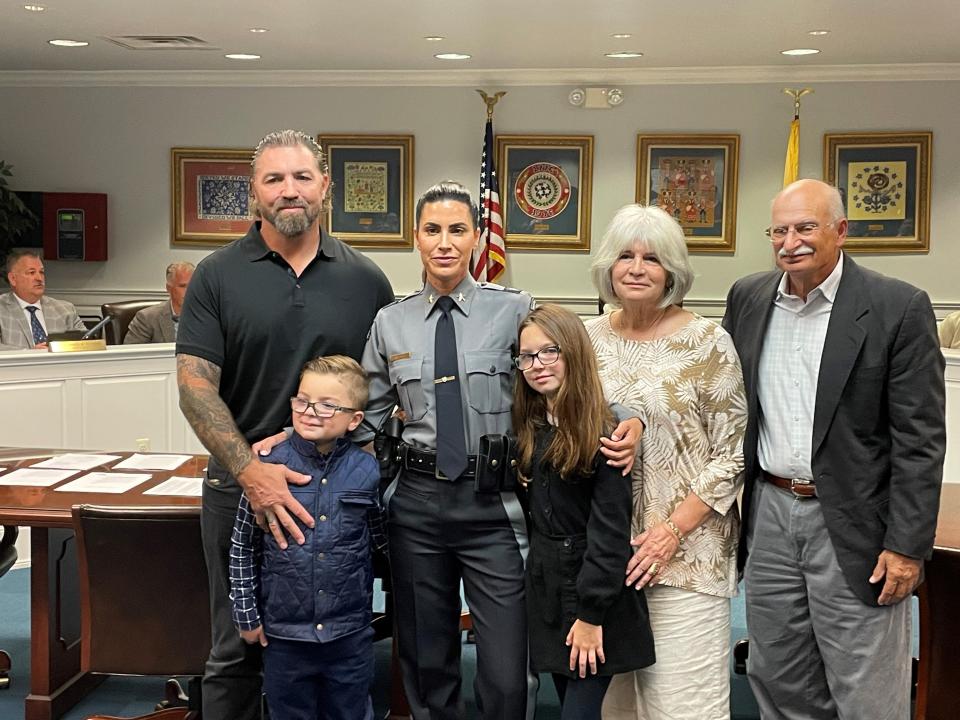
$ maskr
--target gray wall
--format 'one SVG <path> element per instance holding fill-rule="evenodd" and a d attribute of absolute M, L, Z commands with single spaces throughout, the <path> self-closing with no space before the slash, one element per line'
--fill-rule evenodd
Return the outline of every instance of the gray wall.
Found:
<path fill-rule="evenodd" d="M 163 268 L 174 259 L 200 260 L 209 250 L 170 246 L 170 148 L 174 146 L 250 147 L 271 128 L 296 127 L 308 132 L 413 133 L 416 137 L 415 194 L 444 177 L 457 179 L 476 189 L 485 108 L 472 87 L 26 87 L 16 84 L 0 89 L 0 157 L 16 165 L 16 188 L 50 191 L 104 192 L 109 195 L 109 263 L 48 262 L 50 292 L 77 296 L 126 295 L 161 290 Z M 618 109 L 599 111 L 570 107 L 566 98 L 571 86 L 512 87 L 497 109 L 495 124 L 497 132 L 591 134 L 595 136 L 593 239 L 595 247 L 614 210 L 634 199 L 636 134 L 640 132 L 735 132 L 741 135 L 737 247 L 733 256 L 694 256 L 697 279 L 689 298 L 708 304 L 721 302 L 731 282 L 741 275 L 771 267 L 771 252 L 762 230 L 768 223 L 768 200 L 780 187 L 791 103 L 778 84 L 624 86 L 626 100 Z M 955 130 L 960 82 L 903 82 L 820 83 L 804 103 L 801 134 L 801 176 L 820 177 L 823 133 L 868 130 L 933 130 L 931 252 L 927 255 L 861 256 L 864 264 L 925 287 L 941 311 L 960 300 L 955 270 L 960 266 L 960 246 L 952 236 L 960 221 L 960 138 Z M 527 289 L 540 298 L 587 298 L 596 296 L 588 278 L 586 254 L 510 252 L 506 283 Z M 420 260 L 415 251 L 369 252 L 385 270 L 399 294 L 417 288 Z"/>

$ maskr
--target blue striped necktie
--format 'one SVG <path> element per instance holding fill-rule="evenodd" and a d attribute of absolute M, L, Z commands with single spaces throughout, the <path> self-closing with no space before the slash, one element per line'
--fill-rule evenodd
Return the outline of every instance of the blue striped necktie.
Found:
<path fill-rule="evenodd" d="M 35 345 L 47 342 L 47 335 L 36 314 L 39 309 L 37 306 L 30 305 L 25 307 L 30 314 L 30 323 L 33 336 L 33 340 Z"/>

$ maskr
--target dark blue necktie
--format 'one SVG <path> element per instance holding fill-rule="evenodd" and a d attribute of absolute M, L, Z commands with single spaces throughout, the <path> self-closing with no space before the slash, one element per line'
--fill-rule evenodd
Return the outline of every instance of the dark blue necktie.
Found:
<path fill-rule="evenodd" d="M 30 305 L 25 307 L 30 314 L 30 323 L 33 336 L 33 340 L 35 345 L 47 342 L 47 335 L 36 314 L 39 309 L 37 306 Z"/>
<path fill-rule="evenodd" d="M 437 467 L 448 478 L 452 480 L 460 476 L 467 467 L 467 462 L 458 361 L 456 334 L 451 311 L 455 302 L 448 296 L 440 296 L 436 302 L 441 314 L 437 322 L 435 337 L 435 393 L 437 412 Z"/>

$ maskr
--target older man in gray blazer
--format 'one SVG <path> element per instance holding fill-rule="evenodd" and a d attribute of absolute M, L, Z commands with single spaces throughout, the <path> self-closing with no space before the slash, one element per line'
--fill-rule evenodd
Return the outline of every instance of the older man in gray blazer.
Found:
<path fill-rule="evenodd" d="M 84 330 L 85 326 L 80 319 L 74 304 L 45 296 L 45 274 L 42 258 L 33 250 L 13 250 L 6 260 L 6 276 L 12 290 L 0 296 L 0 350 L 21 349 L 47 349 L 47 335 L 70 330 Z"/>
<path fill-rule="evenodd" d="M 123 344 L 175 342 L 176 338 L 176 331 L 186 291 L 195 268 L 193 264 L 188 262 L 177 262 L 169 265 L 166 270 L 166 290 L 169 296 L 169 301 L 140 310 L 131 321 L 123 340 Z"/>
<path fill-rule="evenodd" d="M 946 439 L 944 369 L 931 302 L 923 290 L 861 267 L 841 250 L 848 227 L 839 191 L 819 181 L 803 179 L 785 188 L 773 201 L 770 234 L 778 269 L 739 280 L 728 294 L 724 326 L 732 335 L 743 366 L 749 415 L 744 448 L 746 468 L 740 560 L 744 564 L 749 645 L 748 675 L 764 718 L 817 720 L 839 718 L 910 719 L 911 638 L 910 595 L 921 579 L 924 560 L 931 555 L 936 525 Z"/>

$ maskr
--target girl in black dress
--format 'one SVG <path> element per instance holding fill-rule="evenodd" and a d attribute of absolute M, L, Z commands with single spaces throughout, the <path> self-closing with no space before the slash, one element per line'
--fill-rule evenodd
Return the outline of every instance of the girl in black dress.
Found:
<path fill-rule="evenodd" d="M 514 389 L 513 424 L 518 440 L 519 468 L 528 485 L 530 508 L 530 549 L 526 571 L 530 658 L 534 672 L 552 672 L 562 707 L 561 720 L 600 720 L 602 700 L 612 675 L 645 667 L 654 662 L 654 647 L 644 595 L 625 585 L 625 569 L 632 552 L 630 541 L 632 497 L 631 480 L 605 463 L 596 438 L 611 432 L 615 423 L 604 397 L 591 342 L 578 316 L 556 305 L 544 305 L 531 312 L 519 327 L 518 375 Z"/>

